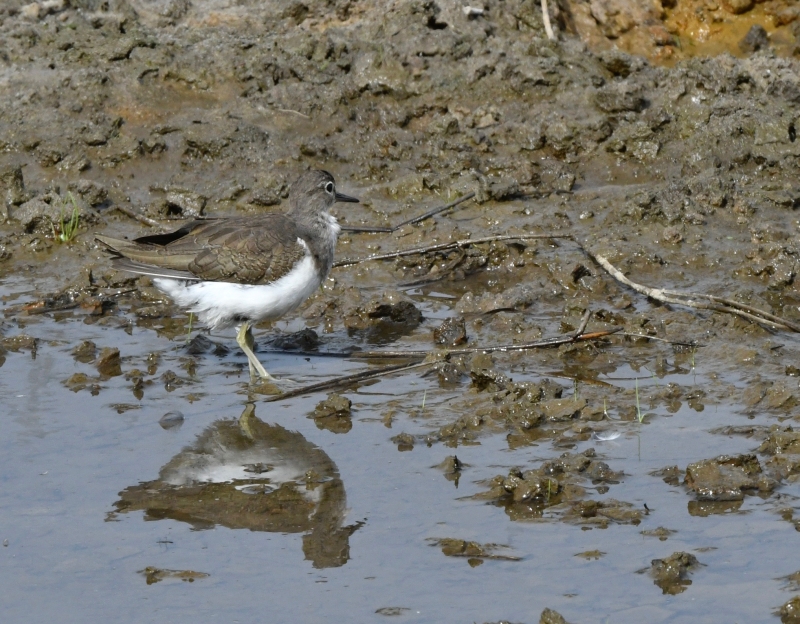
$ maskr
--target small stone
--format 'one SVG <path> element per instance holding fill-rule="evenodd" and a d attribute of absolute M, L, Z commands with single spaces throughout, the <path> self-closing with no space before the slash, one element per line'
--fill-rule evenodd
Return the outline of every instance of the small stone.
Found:
<path fill-rule="evenodd" d="M 399 452 L 409 451 L 413 450 L 414 444 L 414 437 L 407 433 L 401 433 L 391 438 L 391 441 L 396 444 Z"/>
<path fill-rule="evenodd" d="M 738 47 L 743 53 L 751 54 L 762 49 L 769 47 L 770 40 L 766 30 L 760 25 L 757 24 L 752 26 L 743 39 L 739 41 Z"/>
<path fill-rule="evenodd" d="M 782 624 L 800 624 L 800 596 L 796 596 L 783 605 L 780 610 L 781 620 Z"/>
<path fill-rule="evenodd" d="M 20 15 L 25 18 L 34 20 L 39 18 L 41 11 L 41 6 L 35 2 L 24 6 L 20 8 Z"/>
<path fill-rule="evenodd" d="M 94 360 L 96 355 L 97 347 L 95 343 L 91 341 L 84 341 L 72 350 L 72 354 L 75 360 L 82 363 L 88 363 Z"/>
<path fill-rule="evenodd" d="M 120 353 L 118 348 L 106 347 L 102 349 L 102 350 L 98 358 L 97 357 L 96 367 L 101 376 L 108 377 L 118 376 L 122 374 L 121 367 Z"/>
<path fill-rule="evenodd" d="M 542 613 L 540 617 L 539 624 L 569 624 L 563 616 L 558 613 L 558 612 L 548 608 L 545 608 Z"/>
<path fill-rule="evenodd" d="M 318 404 L 310 417 L 314 419 L 315 423 L 319 429 L 325 429 L 335 433 L 348 433 L 352 428 L 351 400 L 334 393 L 326 399 Z"/>
<path fill-rule="evenodd" d="M 184 421 L 184 415 L 179 411 L 171 411 L 163 415 L 159 421 L 159 425 L 164 429 L 167 430 L 180 427 Z"/>
<path fill-rule="evenodd" d="M 752 9 L 754 5 L 754 0 L 721 0 L 721 3 L 724 9 L 730 13 L 735 14 L 742 14 Z"/>

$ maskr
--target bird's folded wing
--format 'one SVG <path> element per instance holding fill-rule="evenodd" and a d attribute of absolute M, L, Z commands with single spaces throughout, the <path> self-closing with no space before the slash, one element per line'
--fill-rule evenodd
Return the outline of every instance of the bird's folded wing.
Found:
<path fill-rule="evenodd" d="M 137 273 L 182 279 L 198 279 L 208 281 L 229 281 L 245 284 L 265 284 L 279 279 L 289 272 L 308 252 L 306 244 L 300 239 L 294 222 L 282 215 L 270 214 L 260 218 L 244 217 L 192 222 L 171 235 L 158 235 L 134 241 L 127 241 L 101 236 L 95 237 L 102 243 L 131 262 L 115 261 L 118 267 Z M 170 241 L 159 245 L 156 240 Z"/>
<path fill-rule="evenodd" d="M 262 221 L 250 221 L 243 227 L 238 222 L 209 224 L 201 228 L 202 232 L 185 237 L 169 247 L 185 247 L 193 237 L 200 250 L 188 267 L 191 272 L 205 280 L 222 281 L 233 281 L 243 284 L 264 284 L 278 280 L 289 272 L 308 252 L 308 247 L 299 237 L 294 222 L 282 217 Z"/>

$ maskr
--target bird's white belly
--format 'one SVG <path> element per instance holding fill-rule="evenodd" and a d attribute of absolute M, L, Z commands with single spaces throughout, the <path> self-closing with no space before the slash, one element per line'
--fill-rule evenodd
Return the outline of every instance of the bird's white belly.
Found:
<path fill-rule="evenodd" d="M 221 328 L 238 324 L 245 320 L 256 322 L 263 320 L 274 320 L 295 309 L 320 287 L 322 276 L 318 272 L 312 257 L 308 254 L 287 274 L 275 282 L 263 285 L 249 285 L 226 282 L 191 282 L 183 280 L 161 278 L 153 279 L 155 286 L 170 296 L 176 303 L 197 315 L 202 322 L 212 328 Z"/>

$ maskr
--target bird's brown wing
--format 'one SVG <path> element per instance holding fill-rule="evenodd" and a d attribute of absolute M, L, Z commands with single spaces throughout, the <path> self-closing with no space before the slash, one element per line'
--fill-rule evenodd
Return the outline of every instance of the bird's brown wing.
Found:
<path fill-rule="evenodd" d="M 230 281 L 245 284 L 262 284 L 275 281 L 290 271 L 307 253 L 305 245 L 299 242 L 297 228 L 292 220 L 281 214 L 269 214 L 258 217 L 241 217 L 191 222 L 174 233 L 144 238 L 148 242 L 124 241 L 100 236 L 96 238 L 116 253 L 132 261 L 119 267 L 135 272 L 159 275 L 158 271 L 170 273 L 164 277 L 185 275 L 187 279 L 199 279 L 207 281 Z M 149 242 L 160 237 L 168 244 Z"/>

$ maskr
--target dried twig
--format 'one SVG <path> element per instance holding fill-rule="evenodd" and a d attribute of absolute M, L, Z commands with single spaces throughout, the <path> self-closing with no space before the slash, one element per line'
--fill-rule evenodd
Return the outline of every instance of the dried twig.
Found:
<path fill-rule="evenodd" d="M 634 282 L 628 278 L 608 261 L 604 256 L 590 252 L 584 249 L 588 255 L 618 281 L 638 292 L 663 303 L 675 304 L 698 309 L 704 309 L 737 315 L 752 322 L 776 329 L 800 332 L 800 325 L 762 310 L 728 299 L 707 294 L 684 292 L 648 287 Z"/>
<path fill-rule="evenodd" d="M 340 260 L 334 263 L 333 267 L 343 267 L 370 261 L 383 260 L 412 255 L 441 251 L 484 243 L 511 241 L 519 241 L 539 239 L 574 239 L 573 235 L 533 234 L 522 234 L 518 235 L 502 235 L 473 239 L 467 239 L 403 250 L 369 256 L 365 258 L 352 259 L 348 258 Z"/>
<path fill-rule="evenodd" d="M 545 30 L 549 40 L 555 40 L 556 37 L 551 25 L 548 8 L 548 4 L 547 0 L 541 0 L 541 5 Z"/>
<path fill-rule="evenodd" d="M 128 216 L 141 222 L 149 226 L 163 230 L 167 228 L 163 224 L 156 220 L 146 216 L 131 208 L 121 205 L 116 205 L 113 207 Z"/>
<path fill-rule="evenodd" d="M 375 351 L 355 352 L 350 357 L 357 359 L 383 359 L 428 357 L 438 353 L 440 360 L 448 357 L 479 353 L 509 352 L 542 348 L 550 348 L 574 342 L 580 342 L 602 338 L 622 331 L 623 327 L 613 327 L 611 329 L 579 334 L 575 332 L 560 336 L 526 343 L 477 347 L 473 347 L 435 351 Z"/>
<path fill-rule="evenodd" d="M 356 374 L 339 377 L 293 390 L 265 399 L 268 403 L 323 390 L 349 386 L 355 383 L 378 378 L 394 373 L 432 365 L 451 356 L 478 353 L 506 352 L 540 348 L 548 348 L 574 342 L 598 339 L 620 331 L 621 327 L 590 333 L 582 333 L 591 313 L 587 311 L 578 330 L 563 336 L 522 344 L 433 351 L 381 351 L 354 353 L 349 356 L 360 359 L 376 359 L 411 358 L 416 361 L 408 364 L 391 365 L 378 369 L 370 369 Z"/>
<path fill-rule="evenodd" d="M 355 374 L 338 377 L 327 381 L 309 385 L 266 398 L 264 402 L 273 402 L 307 394 L 314 392 L 346 386 L 384 376 L 396 372 L 404 371 L 429 365 L 429 362 L 415 362 L 410 364 L 392 365 L 377 369 L 369 369 Z"/>
<path fill-rule="evenodd" d="M 674 346 L 692 348 L 700 348 L 708 346 L 694 341 L 687 342 L 683 341 L 675 341 L 656 336 L 627 332 L 623 332 L 619 334 L 624 337 L 652 340 L 663 342 Z"/>
<path fill-rule="evenodd" d="M 391 227 L 351 226 L 341 226 L 342 231 L 346 231 L 356 233 L 391 233 L 396 231 L 406 225 L 414 224 L 429 218 L 445 211 L 467 201 L 475 196 L 474 191 L 461 197 L 446 205 L 438 207 L 416 217 L 409 219 Z"/>
<path fill-rule="evenodd" d="M 311 119 L 311 117 L 299 111 L 291 109 L 278 108 L 274 109 L 279 112 L 289 114 L 293 114 L 301 117 L 307 119 Z"/>

